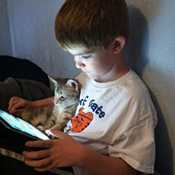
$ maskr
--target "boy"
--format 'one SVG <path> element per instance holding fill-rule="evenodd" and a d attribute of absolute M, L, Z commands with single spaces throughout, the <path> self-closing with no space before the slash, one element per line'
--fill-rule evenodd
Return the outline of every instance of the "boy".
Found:
<path fill-rule="evenodd" d="M 37 147 L 42 149 L 39 151 L 24 151 L 25 163 L 39 171 L 44 171 L 56 168 L 73 166 L 75 175 L 79 174 L 84 175 L 88 174 L 95 175 L 124 175 L 147 174 L 153 173 L 154 169 L 155 149 L 154 134 L 154 130 L 156 123 L 156 113 L 147 89 L 143 83 L 134 72 L 127 67 L 124 60 L 123 50 L 128 38 L 128 21 L 127 6 L 124 0 L 66 0 L 59 12 L 56 18 L 55 29 L 57 39 L 61 47 L 73 55 L 75 62 L 75 66 L 83 72 L 77 77 L 82 86 L 79 104 L 77 108 L 76 114 L 68 124 L 65 130 L 67 134 L 57 131 L 51 131 L 58 139 L 46 141 L 41 141 L 27 142 L 25 146 L 32 148 Z M 47 105 L 51 105 L 51 98 L 44 100 L 33 102 L 29 102 L 22 99 L 17 99 L 13 98 L 9 104 L 9 111 L 14 112 L 21 106 L 30 105 L 34 107 Z"/>

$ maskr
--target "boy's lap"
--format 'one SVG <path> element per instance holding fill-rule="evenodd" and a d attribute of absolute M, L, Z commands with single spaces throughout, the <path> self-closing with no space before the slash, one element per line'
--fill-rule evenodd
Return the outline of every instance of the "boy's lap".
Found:
<path fill-rule="evenodd" d="M 0 163 L 1 171 L 0 169 L 1 175 L 54 175 L 54 173 L 46 172 L 41 172 L 43 173 L 35 171 L 31 168 L 25 165 L 24 163 L 14 159 L 8 157 L 2 156 L 0 154 Z"/>

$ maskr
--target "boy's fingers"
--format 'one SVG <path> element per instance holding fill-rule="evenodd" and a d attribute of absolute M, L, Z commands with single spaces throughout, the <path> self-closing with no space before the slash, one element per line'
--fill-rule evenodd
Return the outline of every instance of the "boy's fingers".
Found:
<path fill-rule="evenodd" d="M 31 160 L 29 159 L 25 160 L 25 163 L 29 166 L 31 166 L 35 168 L 39 168 L 37 169 L 48 167 L 51 163 L 51 159 L 47 158 L 46 159 L 36 160 Z"/>
<path fill-rule="evenodd" d="M 9 102 L 8 110 L 14 112 L 16 108 L 20 105 L 21 105 L 21 102 L 20 104 L 18 98 L 14 97 L 12 97 Z"/>
<path fill-rule="evenodd" d="M 10 112 L 13 112 L 15 108 L 14 107 L 14 103 L 10 103 L 8 109 Z"/>
<path fill-rule="evenodd" d="M 13 103 L 17 101 L 19 98 L 15 97 L 11 97 L 9 101 L 9 103 Z"/>
<path fill-rule="evenodd" d="M 51 147 L 52 143 L 52 141 L 50 140 L 43 140 L 45 141 L 41 140 L 37 140 L 39 141 L 29 141 L 25 143 L 25 146 L 29 147 L 40 148 L 47 148 Z"/>
<path fill-rule="evenodd" d="M 25 151 L 23 152 L 23 156 L 27 159 L 42 159 L 48 157 L 50 154 L 48 150 L 41 150 L 39 151 Z"/>
<path fill-rule="evenodd" d="M 17 110 L 15 110 L 19 107 L 13 104 L 8 108 L 8 111 L 13 114 L 14 112 L 15 114 Z"/>
<path fill-rule="evenodd" d="M 14 103 L 12 108 L 15 112 L 17 110 L 15 109 L 22 108 L 24 107 L 24 104 L 18 103 L 15 104 Z"/>
<path fill-rule="evenodd" d="M 8 105 L 8 110 L 11 110 L 12 106 L 13 106 L 14 102 L 11 98 Z"/>
<path fill-rule="evenodd" d="M 53 171 L 53 173 L 55 172 L 53 170 L 55 169 L 56 171 L 57 165 L 56 167 L 54 163 L 49 163 L 51 164 L 47 164 L 49 165 L 41 168 L 35 168 L 36 171 L 42 172 L 49 171 Z"/>

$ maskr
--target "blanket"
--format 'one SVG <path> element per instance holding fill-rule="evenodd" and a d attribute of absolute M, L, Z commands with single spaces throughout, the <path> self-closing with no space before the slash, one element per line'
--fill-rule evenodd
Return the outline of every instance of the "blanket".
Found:
<path fill-rule="evenodd" d="M 38 81 L 44 83 L 45 85 L 49 87 L 49 81 L 47 73 L 38 65 L 33 62 L 30 60 L 7 55 L 0 55 L 0 81 L 4 81 L 7 77 L 11 77 L 23 79 L 28 79 Z"/>
<path fill-rule="evenodd" d="M 21 97 L 25 99 L 32 100 L 36 100 L 49 97 L 53 95 L 53 93 L 51 89 L 41 82 L 33 80 L 22 79 L 18 79 L 10 77 L 1 82 L 0 80 L 0 108 L 4 110 L 6 110 L 8 107 L 8 103 L 11 97 L 13 96 L 17 96 Z"/>

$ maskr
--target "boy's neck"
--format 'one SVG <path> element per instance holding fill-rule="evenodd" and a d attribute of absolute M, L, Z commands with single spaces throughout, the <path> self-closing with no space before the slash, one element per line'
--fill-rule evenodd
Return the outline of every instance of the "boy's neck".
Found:
<path fill-rule="evenodd" d="M 100 78 L 99 76 L 98 80 L 96 80 L 94 81 L 101 82 L 106 82 L 113 81 L 118 79 L 124 75 L 129 72 L 130 69 L 126 64 L 124 60 L 125 60 L 123 55 L 121 54 L 119 57 L 115 58 L 117 60 L 116 64 L 114 64 L 111 70 Z"/>
<path fill-rule="evenodd" d="M 124 75 L 129 72 L 129 68 L 128 67 L 124 67 L 126 68 L 119 69 L 115 72 L 110 72 L 104 76 L 103 75 L 102 79 L 98 78 L 99 79 L 94 81 L 101 82 L 106 82 L 113 81 L 118 79 Z"/>

